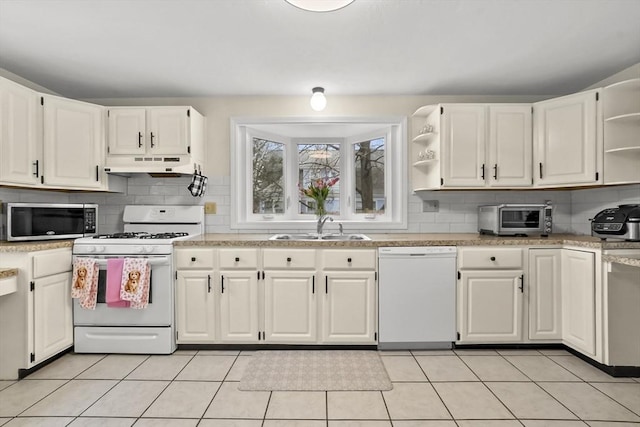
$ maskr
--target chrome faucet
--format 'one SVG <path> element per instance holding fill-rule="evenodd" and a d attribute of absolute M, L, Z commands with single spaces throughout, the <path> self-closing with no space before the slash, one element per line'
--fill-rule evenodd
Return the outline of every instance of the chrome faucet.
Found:
<path fill-rule="evenodd" d="M 318 218 L 317 227 L 317 233 L 319 238 L 322 234 L 323 227 L 326 221 L 328 220 L 332 222 L 333 222 L 333 218 L 327 215 L 323 215 Z"/>
<path fill-rule="evenodd" d="M 338 223 L 339 229 L 339 233 L 342 237 L 343 233 L 344 235 L 343 230 L 343 225 L 342 223 Z"/>

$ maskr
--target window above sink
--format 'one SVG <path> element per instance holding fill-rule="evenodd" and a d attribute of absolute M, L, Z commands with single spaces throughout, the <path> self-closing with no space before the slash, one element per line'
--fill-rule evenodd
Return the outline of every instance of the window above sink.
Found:
<path fill-rule="evenodd" d="M 299 230 L 316 224 L 316 202 L 298 191 L 318 179 L 340 178 L 338 183 L 330 189 L 325 206 L 328 215 L 350 227 L 358 229 L 403 229 L 407 225 L 406 117 L 335 118 L 231 118 L 232 180 L 231 187 L 231 227 L 237 229 Z"/>

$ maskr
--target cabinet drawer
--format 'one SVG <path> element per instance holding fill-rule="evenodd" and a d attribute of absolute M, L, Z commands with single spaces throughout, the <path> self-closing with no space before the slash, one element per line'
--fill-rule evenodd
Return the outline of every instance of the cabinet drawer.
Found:
<path fill-rule="evenodd" d="M 215 265 L 215 250 L 212 248 L 191 248 L 187 249 L 179 249 L 175 251 L 176 263 L 176 269 L 213 269 Z"/>
<path fill-rule="evenodd" d="M 523 252 L 521 248 L 505 248 L 484 247 L 480 248 L 463 248 L 458 251 L 459 269 L 487 269 L 492 268 L 509 269 L 522 268 L 523 264 Z"/>
<path fill-rule="evenodd" d="M 34 254 L 33 259 L 33 278 L 45 277 L 54 274 L 70 271 L 72 270 L 72 257 L 70 249 L 65 249 L 61 250 L 45 251 L 41 253 Z"/>
<path fill-rule="evenodd" d="M 235 249 L 219 249 L 219 260 L 221 269 L 253 269 L 257 268 L 258 262 L 258 250 L 249 248 L 245 249 L 241 248 Z"/>
<path fill-rule="evenodd" d="M 322 254 L 323 266 L 324 269 L 339 269 L 343 270 L 358 269 L 368 269 L 375 270 L 376 266 L 376 250 L 352 250 L 332 249 L 330 250 L 323 250 Z"/>
<path fill-rule="evenodd" d="M 312 249 L 265 249 L 263 252 L 263 267 L 266 269 L 315 269 L 316 251 Z"/>

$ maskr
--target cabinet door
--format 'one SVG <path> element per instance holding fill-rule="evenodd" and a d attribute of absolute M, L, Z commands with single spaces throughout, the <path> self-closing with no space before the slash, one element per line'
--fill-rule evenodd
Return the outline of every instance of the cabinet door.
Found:
<path fill-rule="evenodd" d="M 257 271 L 221 271 L 220 292 L 220 322 L 221 342 L 254 342 L 258 340 L 258 303 L 257 280 Z"/>
<path fill-rule="evenodd" d="M 531 104 L 523 105 L 490 105 L 489 110 L 489 160 L 486 172 L 491 186 L 498 187 L 532 186 L 532 117 Z"/>
<path fill-rule="evenodd" d="M 375 343 L 376 300 L 375 275 L 374 271 L 345 271 L 343 272 L 327 272 L 325 278 L 325 292 L 322 311 L 323 323 L 322 337 L 324 342 L 349 343 Z"/>
<path fill-rule="evenodd" d="M 33 185 L 38 184 L 42 165 L 40 157 L 38 132 L 39 128 L 37 120 L 38 96 L 36 92 L 0 77 L 0 182 L 14 184 L 26 184 Z"/>
<path fill-rule="evenodd" d="M 489 173 L 485 168 L 485 134 L 486 110 L 484 106 L 464 105 L 445 105 L 442 120 L 442 137 L 441 141 L 443 153 L 442 160 L 444 187 L 485 187 L 485 175 Z"/>
<path fill-rule="evenodd" d="M 35 364 L 73 345 L 72 300 L 70 294 L 71 272 L 66 272 L 35 280 L 33 293 L 34 303 L 34 342 Z"/>
<path fill-rule="evenodd" d="M 522 338 L 522 305 L 523 301 L 522 282 L 522 270 L 495 270 L 493 271 L 463 271 L 458 282 L 458 310 L 459 320 L 458 324 L 461 342 L 519 342 Z"/>
<path fill-rule="evenodd" d="M 596 99 L 597 91 L 588 91 L 534 104 L 535 128 L 534 139 L 535 143 L 534 156 L 534 184 L 539 185 L 587 184 L 596 182 L 597 162 L 596 152 L 597 148 L 597 104 Z"/>
<path fill-rule="evenodd" d="M 561 317 L 562 315 L 561 296 L 561 249 L 529 249 L 529 339 L 562 339 Z"/>
<path fill-rule="evenodd" d="M 202 343 L 213 342 L 214 338 L 215 318 L 215 313 L 213 281 L 213 271 L 178 271 L 177 275 L 176 296 L 176 319 L 178 335 L 177 343 Z"/>
<path fill-rule="evenodd" d="M 595 356 L 595 257 L 593 253 L 574 250 L 564 249 L 562 253 L 562 320 L 563 340 L 570 346 L 580 351 Z"/>
<path fill-rule="evenodd" d="M 102 119 L 103 107 L 91 104 L 45 95 L 44 100 L 44 140 L 43 144 L 44 156 L 44 184 L 75 188 L 101 188 L 102 172 L 104 155 L 103 148 L 103 123 Z"/>
<path fill-rule="evenodd" d="M 317 305 L 315 291 L 315 271 L 267 271 L 265 275 L 265 341 L 270 342 L 292 343 L 299 342 L 317 342 L 317 327 Z"/>
<path fill-rule="evenodd" d="M 143 108 L 113 108 L 108 110 L 108 153 L 111 155 L 126 154 L 143 155 L 146 149 L 145 142 L 147 138 L 146 131 L 146 110 Z"/>
<path fill-rule="evenodd" d="M 187 148 L 188 144 L 189 129 L 188 124 L 189 120 L 187 108 L 158 108 L 148 108 L 149 138 L 149 145 L 150 153 L 155 154 L 177 155 L 188 154 Z"/>

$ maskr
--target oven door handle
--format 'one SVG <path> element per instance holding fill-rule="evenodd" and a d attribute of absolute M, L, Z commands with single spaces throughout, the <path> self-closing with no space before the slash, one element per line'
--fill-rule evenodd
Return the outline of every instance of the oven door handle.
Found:
<path fill-rule="evenodd" d="M 146 258 L 150 266 L 161 265 L 170 265 L 170 258 L 168 257 L 151 258 L 141 257 L 135 257 L 138 258 Z M 97 265 L 100 266 L 106 266 L 108 258 L 96 258 L 95 260 Z M 81 257 L 84 258 L 92 258 L 90 257 Z M 116 257 L 112 258 L 113 259 Z M 122 257 L 125 258 L 127 257 Z"/>

